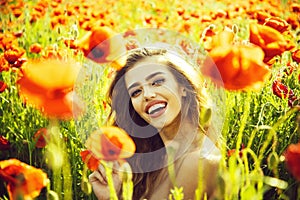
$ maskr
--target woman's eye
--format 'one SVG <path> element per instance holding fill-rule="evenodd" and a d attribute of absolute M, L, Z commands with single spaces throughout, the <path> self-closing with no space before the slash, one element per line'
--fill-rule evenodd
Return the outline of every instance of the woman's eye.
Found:
<path fill-rule="evenodd" d="M 137 90 L 133 91 L 130 96 L 133 97 L 137 97 L 141 92 L 140 88 L 139 90 L 138 88 Z"/>
<path fill-rule="evenodd" d="M 159 86 L 166 80 L 164 79 L 158 79 L 154 81 L 153 81 L 152 85 L 155 86 Z"/>

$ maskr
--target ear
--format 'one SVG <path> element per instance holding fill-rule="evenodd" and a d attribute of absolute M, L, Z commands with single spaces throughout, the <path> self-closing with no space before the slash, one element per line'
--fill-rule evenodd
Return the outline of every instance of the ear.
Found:
<path fill-rule="evenodd" d="M 187 93 L 185 87 L 180 87 L 180 93 L 182 97 L 186 97 Z"/>

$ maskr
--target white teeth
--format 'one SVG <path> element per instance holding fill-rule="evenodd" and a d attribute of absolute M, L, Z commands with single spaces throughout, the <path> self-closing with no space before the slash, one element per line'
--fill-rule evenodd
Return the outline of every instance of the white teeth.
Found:
<path fill-rule="evenodd" d="M 148 113 L 150 114 L 154 113 L 154 112 L 159 110 L 160 109 L 164 108 L 166 105 L 165 103 L 159 103 L 157 104 L 156 104 L 152 106 L 148 109 Z"/>

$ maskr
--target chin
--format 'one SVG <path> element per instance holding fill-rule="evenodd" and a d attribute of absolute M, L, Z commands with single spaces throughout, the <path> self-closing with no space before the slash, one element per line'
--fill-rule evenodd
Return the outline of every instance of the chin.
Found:
<path fill-rule="evenodd" d="M 165 127 L 166 125 L 166 123 L 164 122 L 152 123 L 154 122 L 150 123 L 152 122 L 148 123 L 154 127 L 159 130 Z"/>

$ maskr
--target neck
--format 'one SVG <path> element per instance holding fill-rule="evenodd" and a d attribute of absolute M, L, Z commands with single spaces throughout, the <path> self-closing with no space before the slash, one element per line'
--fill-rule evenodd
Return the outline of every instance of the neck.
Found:
<path fill-rule="evenodd" d="M 169 142 L 173 141 L 176 136 L 177 136 L 179 132 L 182 128 L 185 123 L 185 122 L 182 121 L 181 116 L 180 114 L 179 114 L 170 125 L 163 127 L 160 131 L 159 129 L 159 133 L 165 145 L 166 146 L 167 146 Z"/>
<path fill-rule="evenodd" d="M 165 127 L 159 131 L 159 133 L 163 141 L 165 146 L 168 148 L 169 147 L 175 148 L 177 153 L 175 154 L 180 154 L 185 152 L 190 151 L 196 148 L 199 140 L 200 135 L 201 135 L 198 130 L 198 127 L 190 123 L 188 119 L 181 119 L 181 118 L 180 114 L 169 126 Z"/>

